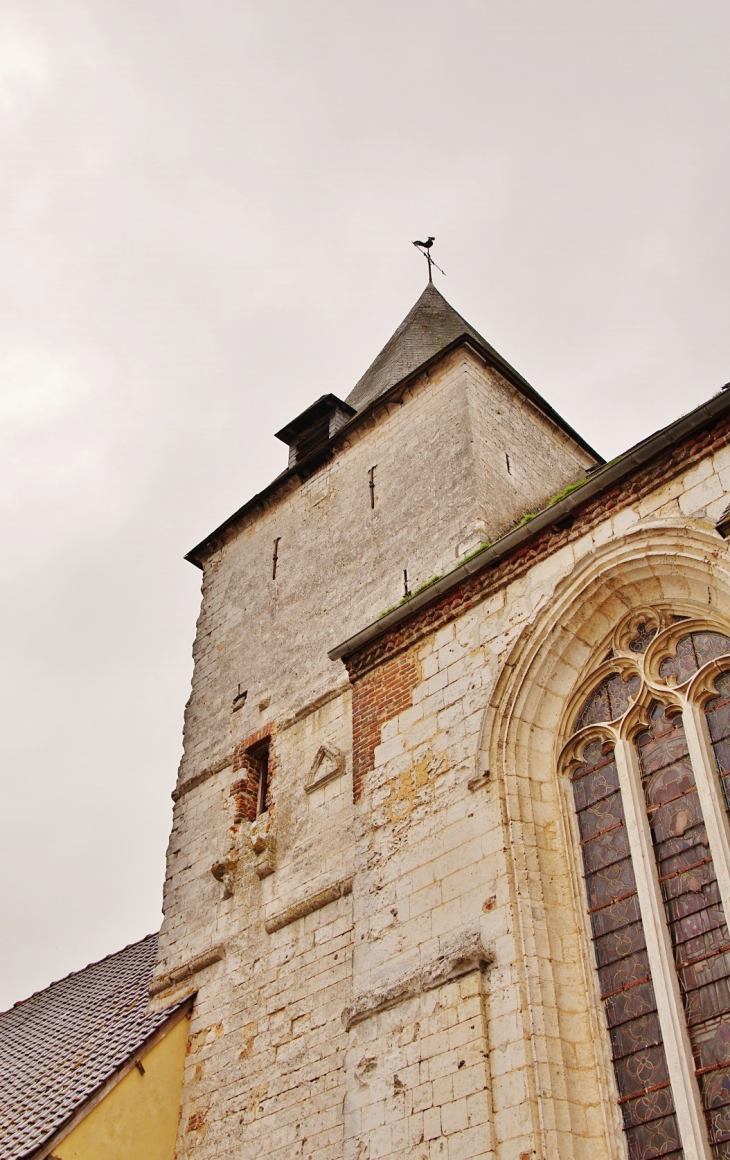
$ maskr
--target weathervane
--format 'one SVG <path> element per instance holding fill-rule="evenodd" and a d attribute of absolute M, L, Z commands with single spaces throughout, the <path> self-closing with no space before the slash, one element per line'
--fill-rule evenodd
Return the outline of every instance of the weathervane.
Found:
<path fill-rule="evenodd" d="M 438 271 L 445 275 L 445 273 L 442 269 L 433 259 L 430 252 L 432 246 L 435 240 L 434 236 L 428 236 L 427 241 L 413 241 L 413 245 L 426 257 L 428 264 L 428 277 L 429 283 L 432 283 L 432 266 L 435 266 Z"/>

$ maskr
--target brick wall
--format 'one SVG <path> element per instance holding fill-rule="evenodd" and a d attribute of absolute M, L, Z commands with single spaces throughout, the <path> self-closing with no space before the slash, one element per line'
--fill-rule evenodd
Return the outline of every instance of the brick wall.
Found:
<path fill-rule="evenodd" d="M 418 664 L 416 652 L 404 652 L 368 673 L 354 684 L 352 709 L 353 719 L 353 800 L 358 803 L 362 795 L 366 776 L 373 768 L 375 749 L 381 742 L 383 725 L 411 706 L 412 692 L 418 681 Z"/>

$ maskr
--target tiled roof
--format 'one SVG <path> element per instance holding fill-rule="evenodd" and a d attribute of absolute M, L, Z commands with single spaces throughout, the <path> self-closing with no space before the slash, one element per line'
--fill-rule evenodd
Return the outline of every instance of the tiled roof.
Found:
<path fill-rule="evenodd" d="M 156 933 L 55 983 L 0 1015 L 0 1160 L 17 1160 L 31 1155 L 151 1037 L 171 1016 L 172 1010 L 146 1015 L 147 993 L 158 949 Z"/>
<path fill-rule="evenodd" d="M 489 351 L 494 349 L 450 305 L 433 284 L 429 283 L 417 302 L 348 396 L 346 402 L 360 411 L 391 387 L 421 366 L 455 340 L 463 335 L 470 335 Z"/>

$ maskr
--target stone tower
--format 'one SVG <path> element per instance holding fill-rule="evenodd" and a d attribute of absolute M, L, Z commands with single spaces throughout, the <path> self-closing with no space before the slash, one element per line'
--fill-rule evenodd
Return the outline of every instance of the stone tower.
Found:
<path fill-rule="evenodd" d="M 188 554 L 203 573 L 203 595 L 175 806 L 152 1006 L 160 1009 L 195 993 L 178 1147 L 178 1157 L 223 1160 L 306 1156 L 322 1160 L 610 1157 L 671 1154 L 679 1132 L 688 1156 L 711 1156 L 678 1022 L 659 935 L 645 934 L 674 1102 L 664 1079 L 628 1097 L 603 979 L 597 976 L 580 819 L 569 799 L 570 777 L 589 760 L 586 739 L 614 745 L 604 709 L 635 697 L 694 624 L 714 633 L 710 662 L 717 666 L 730 630 L 726 548 L 714 525 L 726 506 L 730 391 L 603 467 L 598 456 L 430 285 L 346 400 L 324 395 L 278 433 L 290 449 L 288 468 Z M 649 880 L 636 845 L 634 870 L 645 907 Z M 644 1109 L 661 1090 L 665 1118 Z M 615 690 L 594 695 L 599 676 Z"/>
<path fill-rule="evenodd" d="M 358 865 L 359 799 L 374 745 L 369 737 L 354 753 L 350 684 L 343 664 L 327 653 L 433 578 L 451 572 L 462 558 L 500 535 L 598 462 L 594 452 L 430 285 L 344 402 L 332 396 L 322 397 L 278 434 L 290 447 L 289 468 L 230 517 L 187 557 L 203 570 L 203 599 L 194 652 L 195 665 L 170 848 L 156 988 L 194 969 L 198 1017 L 220 1037 L 200 1079 L 190 1078 L 187 1099 L 206 1102 L 205 1132 L 185 1143 L 189 1155 L 284 1155 L 295 1135 L 283 1106 L 294 1108 L 297 1136 L 315 1138 L 314 1122 L 326 1125 L 319 1156 L 339 1155 L 342 1122 L 330 1119 L 352 1080 L 345 1065 L 348 1035 L 341 1020 L 343 1006 L 368 986 L 420 962 L 421 942 L 378 936 L 376 955 L 353 923 L 353 899 L 376 890 L 378 872 Z M 285 1091 L 267 1115 L 261 1110 L 274 1087 Z M 409 697 L 410 672 L 393 697 Z"/>

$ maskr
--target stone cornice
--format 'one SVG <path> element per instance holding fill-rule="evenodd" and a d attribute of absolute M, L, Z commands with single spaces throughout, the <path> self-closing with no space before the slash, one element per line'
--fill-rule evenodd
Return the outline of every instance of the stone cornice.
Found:
<path fill-rule="evenodd" d="M 153 977 L 149 987 L 149 994 L 151 998 L 172 987 L 188 979 L 209 966 L 218 962 L 224 957 L 225 947 L 220 945 L 213 947 L 189 960 L 180 966 L 164 974 Z"/>
<path fill-rule="evenodd" d="M 267 933 L 272 934 L 295 921 L 308 915 L 339 899 L 352 893 L 353 883 L 353 877 L 349 876 L 289 906 L 283 910 L 267 918 L 264 924 Z"/>
<path fill-rule="evenodd" d="M 445 941 L 436 957 L 411 974 L 363 993 L 344 1009 L 342 1016 L 343 1024 L 348 1031 L 359 1022 L 417 996 L 460 978 L 473 971 L 487 967 L 493 962 L 494 952 L 484 945 L 480 930 L 468 929 Z"/>

